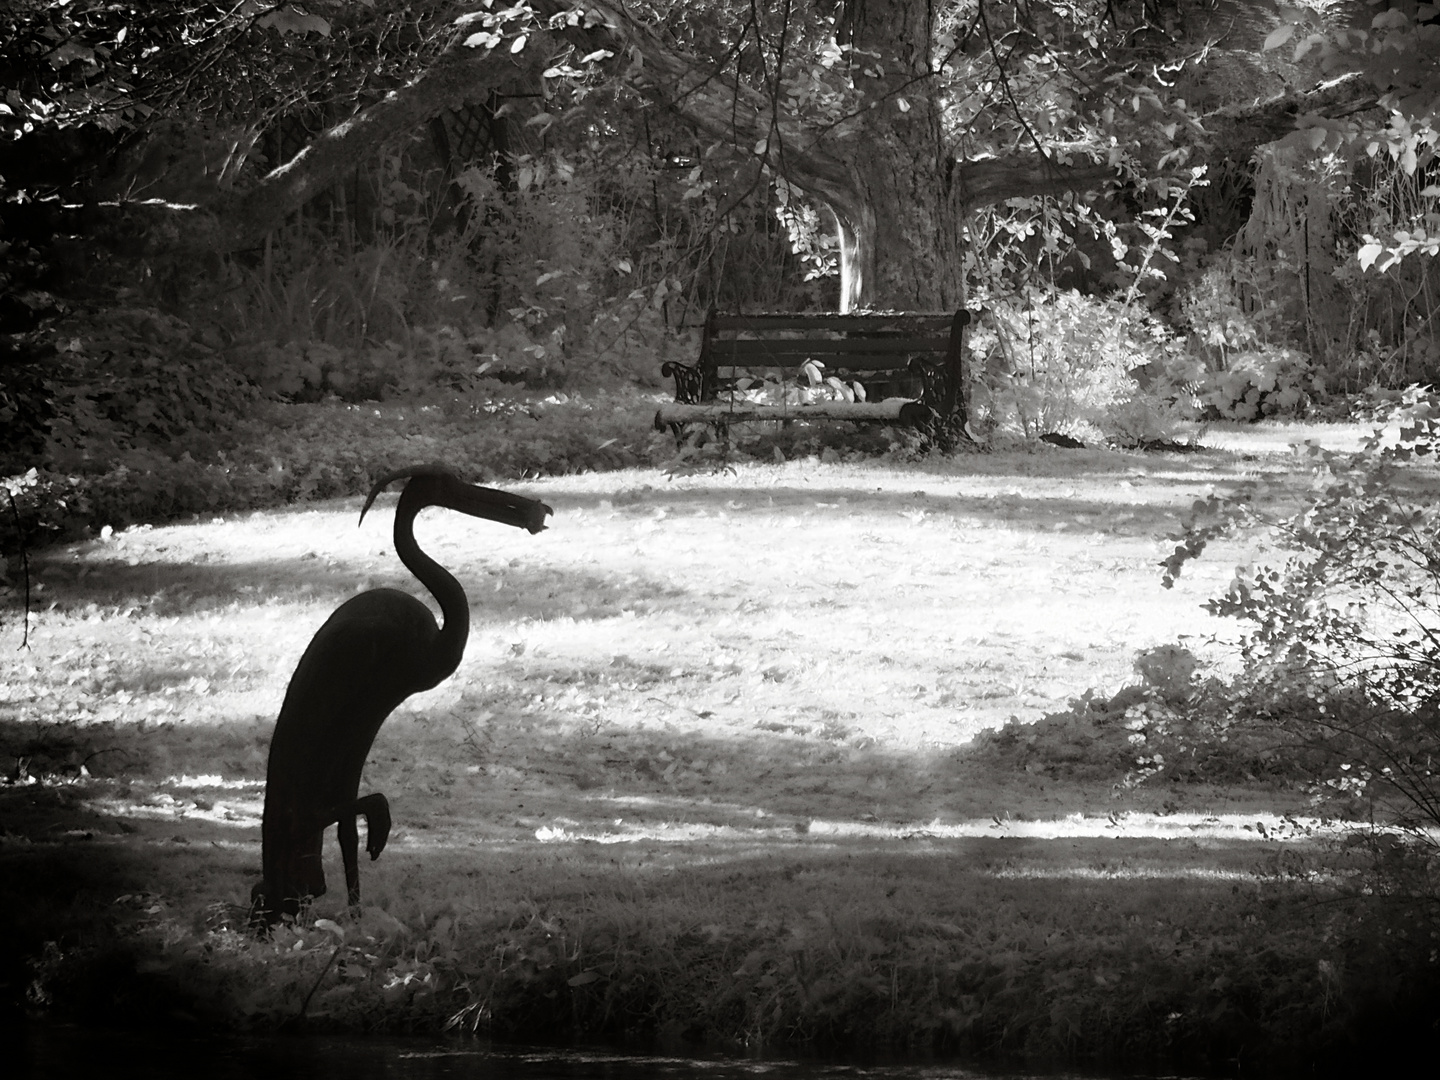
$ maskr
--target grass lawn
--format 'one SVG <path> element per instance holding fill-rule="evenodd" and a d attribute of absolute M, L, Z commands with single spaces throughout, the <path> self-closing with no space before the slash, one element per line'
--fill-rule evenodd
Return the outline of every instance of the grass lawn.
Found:
<path fill-rule="evenodd" d="M 1308 475 L 1286 444 L 1300 437 L 1351 450 L 1363 429 L 1309 425 L 1212 431 L 1208 453 L 1004 452 L 914 464 L 790 462 L 673 479 L 656 470 L 597 473 L 504 485 L 554 506 L 550 530 L 536 537 L 437 510 L 419 520 L 419 543 L 465 585 L 474 616 L 467 655 L 453 678 L 400 706 L 378 734 L 361 789 L 388 794 L 397 825 L 380 860 L 362 865 L 363 910 L 346 913 L 337 848 L 327 841 L 327 893 L 311 914 L 326 920 L 255 941 L 237 928 L 260 862 L 259 825 L 268 737 L 292 668 L 313 632 L 348 595 L 381 585 L 419 591 L 392 551 L 388 498 L 358 527 L 356 498 L 116 534 L 35 554 L 38 616 L 22 652 L 18 612 L 7 612 L 0 679 L 0 747 L 13 781 L 0 790 L 0 896 L 15 928 L 1 976 L 8 996 L 98 1021 L 157 1017 L 264 1027 L 296 1020 L 342 1028 L 438 1027 L 759 1047 L 792 1040 L 1224 1068 L 1256 1059 L 1290 1060 L 1360 1029 L 1406 991 L 1356 966 L 1356 910 L 1327 884 L 1335 859 L 1300 790 L 1263 782 L 1228 788 L 1005 768 L 970 747 L 978 732 L 1055 713 L 1090 687 L 1113 693 L 1131 680 L 1136 650 L 1177 642 L 1222 663 L 1229 627 L 1199 609 L 1241 563 L 1265 556 L 1262 536 L 1218 547 L 1167 592 L 1158 567 L 1179 514 L 1213 486 L 1267 476 L 1273 499 L 1297 498 Z"/>

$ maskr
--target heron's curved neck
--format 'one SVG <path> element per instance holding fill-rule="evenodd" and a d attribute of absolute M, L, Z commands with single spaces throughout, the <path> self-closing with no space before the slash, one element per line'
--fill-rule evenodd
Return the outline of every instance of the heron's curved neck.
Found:
<path fill-rule="evenodd" d="M 437 667 L 446 665 L 436 679 L 446 677 L 458 667 L 468 636 L 470 614 L 468 600 L 458 580 L 419 548 L 413 533 L 413 521 L 425 504 L 416 499 L 407 499 L 408 488 L 397 505 L 394 527 L 394 544 L 400 560 L 439 602 L 444 622 L 432 648 Z"/>

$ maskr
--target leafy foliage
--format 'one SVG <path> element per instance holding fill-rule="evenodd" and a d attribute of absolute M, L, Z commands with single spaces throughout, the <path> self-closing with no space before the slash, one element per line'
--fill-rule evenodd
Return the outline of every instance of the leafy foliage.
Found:
<path fill-rule="evenodd" d="M 972 379 L 975 413 L 983 421 L 1031 440 L 1052 432 L 1110 438 L 1128 446 L 1172 438 L 1186 418 L 1183 359 L 1162 326 L 1120 300 L 1102 301 L 1071 291 L 1047 293 L 1032 288 L 1015 302 L 996 301 L 989 310 L 989 316 L 971 336 L 970 345 L 980 359 Z M 1151 369 L 1147 389 L 1139 384 L 1140 369 Z"/>
<path fill-rule="evenodd" d="M 1316 385 L 1306 358 L 1293 349 L 1268 349 L 1242 352 L 1232 355 L 1225 369 L 1207 372 L 1194 383 L 1193 390 L 1200 403 L 1221 418 L 1242 421 L 1253 421 L 1268 417 L 1302 415 L 1312 398 L 1308 390 Z"/>
<path fill-rule="evenodd" d="M 0 525 L 0 547 L 9 555 L 25 540 L 32 546 L 90 520 L 91 515 L 128 521 L 135 515 L 174 513 L 177 504 L 194 512 L 216 504 L 213 481 L 202 479 L 208 472 L 223 476 L 225 455 L 238 442 L 237 428 L 256 402 L 255 391 L 220 358 L 203 335 L 182 321 L 151 308 L 126 306 L 95 312 L 76 312 L 47 329 L 54 358 L 39 369 L 7 369 L 30 377 L 30 383 L 4 380 L 23 422 L 6 428 L 6 441 L 0 445 L 0 470 L 16 501 L 16 514 L 7 514 Z M 113 505 L 114 490 L 129 487 L 128 508 Z"/>
<path fill-rule="evenodd" d="M 318 109 L 382 92 L 413 73 L 417 64 L 437 50 L 437 29 L 432 8 L 379 0 L 358 4 L 319 0 L 302 8 L 286 3 L 201 3 L 181 5 L 125 5 L 89 0 L 61 5 L 25 0 L 7 5 L 0 19 L 0 59 L 8 92 L 0 117 L 0 131 L 29 134 L 39 129 L 72 130 L 87 125 L 109 132 L 146 129 L 153 118 L 197 120 L 215 136 L 232 126 L 258 129 L 301 100 Z M 253 142 L 230 143 L 243 159 Z"/>
<path fill-rule="evenodd" d="M 1436 21 L 1436 5 L 1415 0 L 1388 0 L 1367 26 L 1329 27 L 1318 13 L 1300 8 L 1282 8 L 1280 24 L 1265 41 L 1266 50 L 1280 49 L 1293 42 L 1296 61 L 1314 50 L 1327 74 L 1350 73 L 1365 79 L 1377 92 L 1386 123 L 1377 124 L 1362 117 L 1334 119 L 1303 115 L 1285 143 L 1314 153 L 1337 154 L 1359 146 L 1369 158 L 1388 157 L 1405 177 L 1429 176 L 1440 141 L 1440 24 Z M 1367 232 L 1357 254 L 1361 268 L 1384 271 L 1408 258 L 1440 253 L 1440 187 L 1432 179 L 1422 192 L 1426 204 L 1415 221 Z"/>
<path fill-rule="evenodd" d="M 1241 568 L 1226 594 L 1207 605 L 1211 613 L 1235 618 L 1249 625 L 1241 644 L 1242 673 L 1226 693 L 1234 707 L 1262 720 L 1324 761 L 1317 793 L 1368 799 L 1386 823 L 1397 825 L 1427 844 L 1434 844 L 1430 830 L 1440 823 L 1440 710 L 1440 519 L 1435 506 L 1405 497 L 1404 467 L 1428 466 L 1440 444 L 1440 400 L 1430 391 L 1413 390 L 1397 412 L 1398 432 L 1377 429 L 1357 459 L 1309 446 L 1317 470 L 1316 488 L 1304 508 L 1289 518 L 1275 518 L 1255 510 L 1252 490 L 1197 501 L 1164 568 L 1167 586 L 1214 539 L 1241 525 L 1266 525 L 1293 554 L 1281 567 Z"/>
<path fill-rule="evenodd" d="M 976 740 L 981 755 L 1008 767 L 1057 779 L 1073 778 L 1108 783 L 1116 797 L 1144 785 L 1155 787 L 1163 783 L 1247 784 L 1259 781 L 1299 788 L 1310 783 L 1315 758 L 1298 758 L 1268 725 L 1254 722 L 1237 707 L 1228 682 L 1208 672 L 1189 648 L 1171 645 L 1145 650 L 1135 658 L 1136 681 L 1109 695 L 1091 689 L 1070 703 L 1070 707 L 1029 724 L 1013 720 Z"/>
<path fill-rule="evenodd" d="M 1435 152 L 1437 110 L 1435 90 L 1440 80 L 1440 23 L 1435 22 L 1436 6 L 1419 0 L 1388 0 L 1367 27 L 1327 27 L 1318 12 L 1301 9 L 1282 9 L 1280 25 L 1265 39 L 1265 50 L 1280 49 L 1293 41 L 1296 61 L 1316 50 L 1326 73 L 1353 72 L 1363 77 L 1381 93 L 1380 105 L 1391 114 L 1387 138 L 1366 149 L 1373 155 L 1383 144 L 1410 174 Z M 1351 139 L 1377 136 L 1365 133 L 1353 122 L 1329 122 L 1309 117 L 1290 138 L 1295 145 L 1332 149 Z"/>

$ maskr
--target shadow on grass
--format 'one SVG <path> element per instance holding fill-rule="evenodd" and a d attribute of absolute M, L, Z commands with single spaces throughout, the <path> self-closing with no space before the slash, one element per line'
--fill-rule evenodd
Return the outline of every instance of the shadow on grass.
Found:
<path fill-rule="evenodd" d="M 1173 502 L 1119 504 L 1087 497 L 1031 496 L 1000 491 L 991 497 L 858 491 L 841 487 L 778 487 L 761 491 L 656 489 L 613 501 L 610 508 L 621 517 L 647 518 L 660 508 L 677 515 L 725 512 L 733 523 L 758 518 L 754 527 L 763 530 L 772 516 L 798 514 L 817 525 L 873 516 L 875 526 L 915 527 L 918 543 L 924 539 L 919 527 L 947 523 L 966 529 L 999 528 L 1101 535 L 1159 536 L 1175 528 L 1175 511 L 1187 503 L 1178 493 Z M 106 615 L 134 608 L 148 615 L 171 617 L 272 601 L 315 601 L 336 606 L 363 589 L 385 587 L 423 594 L 422 586 L 408 573 L 387 562 L 386 571 L 304 557 L 240 562 L 184 563 L 88 557 L 76 562 L 59 548 L 35 558 L 34 571 L 44 588 L 31 597 L 35 606 L 73 615 L 85 615 L 92 604 Z M 508 566 L 479 562 L 451 567 L 468 592 L 475 624 L 515 619 L 547 620 L 566 617 L 589 621 L 611 617 L 636 604 L 704 604 L 703 596 L 655 578 L 535 565 Z M 558 514 L 575 507 L 604 513 L 599 496 L 555 496 Z"/>
<path fill-rule="evenodd" d="M 761 489 L 703 488 L 628 489 L 616 496 L 568 493 L 549 497 L 557 506 L 557 520 L 562 528 L 564 511 L 573 508 L 613 512 L 641 520 L 661 509 L 677 515 L 724 512 L 731 521 L 742 522 L 749 516 L 802 513 L 821 520 L 827 517 L 839 520 L 872 513 L 879 525 L 923 511 L 931 522 L 952 519 L 971 527 L 992 526 L 1050 532 L 1060 523 L 1072 531 L 1105 534 L 1121 529 L 1128 534 L 1160 533 L 1175 528 L 1176 512 L 1187 510 L 1198 493 L 1195 481 L 1140 480 L 1149 489 L 1167 488 L 1165 497 L 1155 502 L 1133 502 L 1102 499 L 1082 494 L 1029 495 L 1017 490 L 1023 481 L 989 495 L 950 495 L 918 488 L 908 492 L 890 492 L 840 486 L 779 486 Z"/>
<path fill-rule="evenodd" d="M 335 606 L 366 589 L 390 588 L 429 597 L 420 583 L 403 568 L 379 573 L 359 567 L 328 566 L 314 559 L 281 558 L 273 560 L 208 564 L 180 564 L 164 561 L 130 563 L 118 560 L 72 563 L 57 559 L 35 561 L 44 590 L 31 596 L 33 606 L 72 615 L 142 613 L 148 616 L 171 617 L 277 602 L 314 601 Z M 472 625 L 519 619 L 547 620 L 565 617 L 588 620 L 610 617 L 637 603 L 660 603 L 690 595 L 671 585 L 626 574 L 610 575 L 538 566 L 507 567 L 496 564 L 475 571 L 452 567 L 470 598 Z"/>
<path fill-rule="evenodd" d="M 235 845 L 232 831 L 201 822 L 136 821 L 94 811 L 87 795 L 114 785 L 99 781 L 84 785 L 35 784 L 0 788 L 0 926 L 0 1019 L 47 1008 L 53 994 L 63 999 L 66 1014 L 83 1022 L 104 1024 L 190 1022 L 187 999 L 157 974 L 167 965 L 152 951 L 155 931 L 168 920 L 203 932 L 207 914 L 223 907 L 232 914 L 243 909 L 250 883 L 258 877 L 258 846 Z"/>
<path fill-rule="evenodd" d="M 121 825 L 96 813 L 67 789 L 34 785 L 0 788 L 0 894 L 0 922 L 6 931 L 0 937 L 0 1014 L 9 1009 L 18 1014 L 35 973 L 33 966 L 74 946 L 113 936 L 115 929 L 114 898 L 125 893 L 142 893 L 155 886 L 141 853 L 128 845 L 92 842 L 95 836 L 119 836 Z"/>
<path fill-rule="evenodd" d="M 774 486 L 729 486 L 722 477 L 625 487 L 613 492 L 557 492 L 544 494 L 557 509 L 552 525 L 555 540 L 574 542 L 566 512 L 585 512 L 572 527 L 604 537 L 608 521 L 595 525 L 592 514 L 641 519 L 661 510 L 679 516 L 725 513 L 732 527 L 766 529 L 775 514 L 795 515 L 817 524 L 873 517 L 875 525 L 952 523 L 966 529 L 1000 528 L 1098 536 L 1157 536 L 1167 533 L 1198 492 L 1196 485 L 1217 482 L 1216 470 L 1142 475 L 1136 468 L 1150 459 L 1133 455 L 1085 452 L 1082 468 L 1047 455 L 1023 459 L 1031 469 L 1016 471 L 1012 459 L 973 458 L 995 468 L 963 475 L 954 461 L 914 468 L 912 491 L 881 490 L 859 472 L 850 484 L 836 482 L 818 468 L 813 485 L 791 475 L 777 475 Z M 152 615 L 177 615 L 270 599 L 310 598 L 337 604 L 361 589 L 381 585 L 416 591 L 419 585 L 406 573 L 335 563 L 313 555 L 241 562 L 132 561 L 134 556 L 108 558 L 103 544 L 36 552 L 31 563 L 44 588 L 32 598 L 36 605 L 79 614 L 92 604 L 111 611 L 137 607 Z M 529 618 L 601 618 L 635 602 L 661 602 L 687 594 L 656 581 L 526 565 L 512 568 L 486 564 L 483 556 L 454 569 L 472 598 L 473 616 L 483 622 L 487 609 Z M 982 475 L 1005 484 L 986 494 L 927 492 L 926 483 L 951 481 L 964 475 Z M 330 525 L 318 514 L 313 532 L 320 543 Z M 1026 492 L 1027 481 L 1042 481 L 1052 492 Z M 1433 477 L 1416 478 L 1415 491 L 1436 487 Z M 285 516 L 315 514 L 316 506 L 288 511 Z M 1056 483 L 1068 484 L 1070 492 L 1053 492 Z M 223 548 L 224 539 L 210 539 L 207 546 Z M 1218 470 L 1239 479 L 1235 468 Z M 1129 488 L 1116 485 L 1122 473 Z"/>
<path fill-rule="evenodd" d="M 263 780 L 275 716 L 232 717 L 224 722 L 191 724 L 172 719 L 155 723 L 76 723 L 60 720 L 41 724 L 0 715 L 0 755 L 6 781 L 25 786 L 34 778 L 71 786 L 68 791 L 85 792 L 84 780 L 150 780 L 183 775 L 218 775 L 228 779 Z"/>

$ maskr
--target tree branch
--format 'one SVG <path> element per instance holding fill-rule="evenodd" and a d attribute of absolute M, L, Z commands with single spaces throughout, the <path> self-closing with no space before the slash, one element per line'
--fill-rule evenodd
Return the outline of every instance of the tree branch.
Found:
<path fill-rule="evenodd" d="M 563 38 L 577 38 L 591 45 L 602 34 L 630 63 L 624 77 L 710 138 L 761 149 L 756 156 L 792 184 L 830 206 L 845 225 L 863 232 L 873 213 L 856 178 L 853 156 L 865 152 L 824 131 L 810 129 L 766 94 L 678 50 L 609 0 L 593 0 L 586 9 L 604 19 L 605 26 L 533 32 L 521 52 L 452 47 L 415 80 L 318 136 L 312 144 L 241 194 L 218 192 L 181 214 L 173 204 L 120 204 L 119 229 L 150 251 L 230 251 L 254 246 L 304 202 L 333 183 L 382 143 L 427 122 L 441 111 L 483 97 L 489 90 L 508 85 L 532 86 Z M 1213 151 L 1241 157 L 1287 133 L 1301 111 L 1341 115 L 1375 106 L 1375 96 L 1360 77 L 1352 74 L 1305 93 L 1286 93 L 1249 106 L 1220 109 L 1204 118 Z M 1063 165 L 1035 154 L 955 163 L 960 205 L 969 208 L 1010 198 L 1098 188 L 1117 176 L 1113 166 L 1090 163 Z"/>
<path fill-rule="evenodd" d="M 1228 106 L 1207 114 L 1201 118 L 1215 149 L 1226 156 L 1246 158 L 1259 146 L 1278 140 L 1294 129 L 1296 117 L 1303 113 L 1317 113 L 1336 118 L 1378 107 L 1378 94 L 1362 73 L 1349 73 L 1304 92 L 1286 91 L 1264 100 L 1241 106 Z"/>
<path fill-rule="evenodd" d="M 178 217 L 174 205 L 122 205 L 123 215 L 147 234 L 146 248 L 152 251 L 231 251 L 252 247 L 303 203 L 341 178 L 360 160 L 391 138 L 417 128 L 444 110 L 484 98 L 490 90 L 507 85 L 533 85 L 556 46 L 549 34 L 535 33 L 520 53 L 457 47 L 445 53 L 418 78 L 321 134 L 291 160 L 274 169 L 251 188 L 235 196 L 218 191 L 214 198 Z"/>
<path fill-rule="evenodd" d="M 1060 164 L 1036 154 L 1015 154 L 1005 157 L 957 163 L 956 172 L 962 207 L 967 210 L 1006 199 L 1058 194 L 1071 191 L 1093 190 L 1117 179 L 1119 170 L 1107 164 L 1087 162 L 1079 165 Z"/>
<path fill-rule="evenodd" d="M 783 141 L 784 174 L 789 181 L 828 200 L 833 196 L 852 204 L 856 197 L 844 162 L 820 147 L 803 124 L 767 95 L 723 75 L 661 41 L 655 33 L 602 0 L 586 5 L 606 18 L 609 33 L 625 47 L 634 63 L 626 78 L 638 89 L 649 94 L 706 135 L 742 146 L 755 146 L 777 131 Z M 781 148 L 771 145 L 764 156 L 768 165 L 778 170 Z"/>

